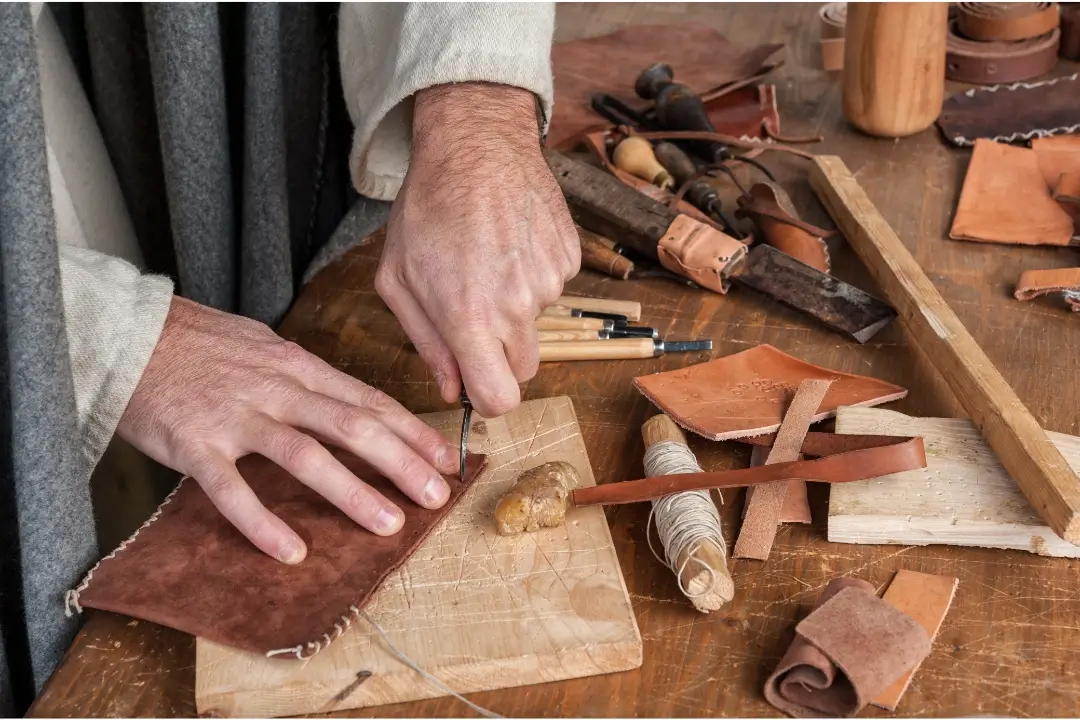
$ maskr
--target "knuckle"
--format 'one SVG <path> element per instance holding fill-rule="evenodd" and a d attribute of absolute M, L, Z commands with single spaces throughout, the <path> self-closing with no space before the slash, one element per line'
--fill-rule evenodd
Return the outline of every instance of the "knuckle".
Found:
<path fill-rule="evenodd" d="M 407 452 L 402 452 L 396 459 L 396 463 L 401 477 L 406 478 L 417 478 L 422 477 L 423 473 L 420 459 L 411 453 Z"/>
<path fill-rule="evenodd" d="M 497 416 L 502 416 L 516 408 L 519 402 L 519 394 L 515 385 L 513 391 L 506 389 L 496 389 L 488 399 L 488 404 L 491 411 Z"/>
<path fill-rule="evenodd" d="M 310 362 L 312 355 L 305 350 L 293 341 L 280 340 L 282 341 L 275 343 L 273 351 L 275 356 L 280 362 L 289 367 L 307 366 Z"/>
<path fill-rule="evenodd" d="M 280 458 L 290 467 L 302 470 L 313 470 L 321 465 L 324 451 L 317 441 L 305 435 L 296 432 L 295 436 L 278 440 Z"/>
<path fill-rule="evenodd" d="M 239 499 L 240 489 L 238 481 L 227 473 L 219 471 L 208 475 L 201 484 L 207 494 L 222 511 L 226 513 L 235 508 Z"/>
<path fill-rule="evenodd" d="M 359 483 L 352 483 L 346 492 L 343 501 L 345 505 L 345 510 L 351 514 L 358 514 L 366 509 L 370 503 L 370 497 L 364 486 Z"/>

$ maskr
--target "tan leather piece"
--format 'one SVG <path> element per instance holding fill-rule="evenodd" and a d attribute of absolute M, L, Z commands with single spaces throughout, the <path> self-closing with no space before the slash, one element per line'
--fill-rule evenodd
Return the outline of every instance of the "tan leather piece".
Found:
<path fill-rule="evenodd" d="M 296 566 L 285 565 L 259 551 L 216 510 L 198 484 L 187 478 L 161 509 L 158 517 L 141 529 L 133 539 L 92 571 L 79 590 L 79 604 L 154 622 L 226 645 L 260 654 L 296 647 L 303 658 L 323 649 L 345 629 L 354 617 L 353 607 L 361 609 L 385 578 L 405 561 L 453 509 L 479 475 L 485 456 L 469 455 L 466 478 L 446 477 L 452 491 L 449 501 L 437 511 L 418 506 L 368 464 L 343 450 L 331 449 L 333 455 L 353 473 L 396 504 L 405 513 L 404 529 L 389 537 L 380 537 L 362 528 L 325 499 L 266 458 L 254 455 L 242 458 L 236 466 L 263 504 L 296 531 L 309 547 L 306 559 Z M 297 653 L 280 653 L 273 657 L 297 659 Z"/>
<path fill-rule="evenodd" d="M 734 548 L 733 557 L 766 560 L 771 550 L 782 514 L 788 487 L 786 481 L 759 486 L 748 500 L 748 508 Z M 827 379 L 809 379 L 801 382 L 784 417 L 765 465 L 798 460 L 803 442 L 815 415 L 832 382 Z"/>
<path fill-rule="evenodd" d="M 772 432 L 779 429 L 787 399 L 804 379 L 829 379 L 834 382 L 813 421 L 818 421 L 832 416 L 838 406 L 873 406 L 905 397 L 907 392 L 904 388 L 873 378 L 840 372 L 803 362 L 769 345 L 761 345 L 749 350 L 685 368 L 634 378 L 637 389 L 683 428 L 713 440 L 745 438 Z"/>
<path fill-rule="evenodd" d="M 808 524 L 812 522 L 806 483 L 801 480 L 788 481 L 782 510 L 780 516 L 780 524 Z M 769 451 L 767 447 L 755 445 L 752 449 L 750 467 L 758 467 L 764 465 Z M 756 486 L 747 487 L 742 517 L 745 518 L 747 510 L 751 503 Z M 803 459 L 801 454 L 795 459 Z"/>
<path fill-rule="evenodd" d="M 702 287 L 725 294 L 729 286 L 727 276 L 741 265 L 747 252 L 744 244 L 710 225 L 704 224 L 680 213 L 672 223 L 659 241 L 657 251 L 660 262 L 667 269 L 691 279 Z"/>
<path fill-rule="evenodd" d="M 839 483 L 870 479 L 897 472 L 926 468 L 925 447 L 920 437 L 907 438 L 876 436 L 844 436 L 846 440 L 839 443 L 828 443 L 839 449 L 836 453 L 820 456 L 814 460 L 803 460 L 735 470 L 659 476 L 644 479 L 611 483 L 577 490 L 571 494 L 575 507 L 643 502 L 679 492 L 753 486 L 782 481 L 799 480 L 832 483 Z M 802 450 L 807 453 L 807 443 Z"/>
<path fill-rule="evenodd" d="M 777 249 L 825 273 L 829 273 L 832 268 L 828 248 L 823 239 L 833 233 L 804 222 L 799 217 L 787 193 L 779 186 L 769 181 L 763 181 L 751 187 L 749 193 L 738 198 L 739 209 L 737 216 L 751 219 L 763 240 Z"/>
<path fill-rule="evenodd" d="M 964 181 L 955 217 L 949 234 L 951 238 L 984 242 L 1027 245 L 1068 245 L 1073 232 L 1073 221 L 1053 198 L 1044 180 L 1035 151 L 980 139 L 975 141 L 975 147 Z"/>
<path fill-rule="evenodd" d="M 958 2 L 957 9 L 958 30 L 968 39 L 982 41 L 1017 41 L 1039 36 L 1049 32 L 1059 26 L 1059 9 L 1056 2 L 1010 2 L 1006 3 L 970 2 Z"/>
<path fill-rule="evenodd" d="M 1062 293 L 1073 312 L 1080 312 L 1080 268 L 1067 268 L 1065 269 L 1031 270 L 1023 272 L 1019 279 L 1013 296 L 1018 300 L 1025 301 L 1044 295 L 1052 293 Z"/>
<path fill-rule="evenodd" d="M 932 644 L 951 605 L 959 582 L 955 577 L 927 574 L 902 569 L 897 572 L 882 599 L 911 617 L 924 628 Z M 873 699 L 872 704 L 894 712 L 918 669 L 918 664 Z"/>
<path fill-rule="evenodd" d="M 1040 36 L 1018 41 L 976 41 L 966 38 L 959 29 L 955 20 L 950 20 L 946 41 L 946 78 L 958 82 L 986 85 L 1004 84 L 1030 80 L 1053 70 L 1056 65 L 1061 35 L 1060 30 L 1056 28 Z"/>
<path fill-rule="evenodd" d="M 852 717 L 875 697 L 925 658 L 930 649 L 930 638 L 925 629 L 912 618 L 876 596 L 872 585 L 860 580 L 843 578 L 830 582 L 812 612 L 796 626 L 796 637 L 765 686 L 765 697 L 770 704 L 794 717 Z"/>
<path fill-rule="evenodd" d="M 1080 171 L 1076 172 L 1064 172 L 1060 175 L 1052 189 L 1052 197 L 1073 221 L 1073 235 L 1080 235 Z"/>
<path fill-rule="evenodd" d="M 1054 189 L 1063 174 L 1071 173 L 1080 174 L 1080 135 L 1056 135 L 1050 137 L 1036 138 L 1031 141 L 1031 148 L 1036 155 L 1038 164 L 1045 183 L 1048 188 Z"/>
<path fill-rule="evenodd" d="M 823 67 L 824 71 L 839 71 L 843 69 L 847 10 L 847 2 L 830 2 L 824 4 L 819 10 L 819 22 Z"/>
<path fill-rule="evenodd" d="M 634 83 L 639 73 L 652 63 L 662 61 L 672 66 L 676 81 L 688 86 L 704 97 L 715 97 L 721 87 L 759 75 L 767 60 L 784 46 L 778 44 L 746 47 L 736 45 L 712 29 L 697 22 L 665 25 L 633 25 L 607 35 L 556 44 L 552 49 L 555 103 L 548 134 L 548 146 L 557 149 L 571 149 L 587 130 L 605 128 L 609 123 L 591 110 L 590 100 L 593 93 L 608 93 L 635 107 L 643 103 L 634 93 Z"/>

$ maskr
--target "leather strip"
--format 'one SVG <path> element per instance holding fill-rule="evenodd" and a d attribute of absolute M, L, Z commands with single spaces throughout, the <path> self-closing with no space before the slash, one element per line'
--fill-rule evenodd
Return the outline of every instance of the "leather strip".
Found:
<path fill-rule="evenodd" d="M 1080 81 L 1077 74 L 1035 83 L 1019 83 L 975 89 L 953 95 L 945 101 L 937 123 L 948 141 L 957 146 L 971 146 L 978 138 L 1010 143 L 1080 132 L 1080 104 L 1075 99 L 1080 96 Z"/>
<path fill-rule="evenodd" d="M 296 530 L 308 545 L 308 556 L 299 565 L 288 566 L 260 552 L 215 509 L 199 485 L 187 478 L 139 532 L 93 568 L 76 591 L 78 604 L 147 620 L 232 647 L 285 659 L 304 659 L 324 649 L 344 632 L 387 576 L 408 559 L 460 501 L 480 473 L 486 459 L 481 455 L 468 455 L 466 478 L 446 477 L 452 492 L 444 507 L 432 511 L 418 505 L 364 461 L 341 449 L 331 449 L 331 454 L 351 472 L 397 505 L 406 516 L 403 529 L 391 536 L 380 537 L 362 528 L 319 494 L 258 454 L 241 458 L 236 467 L 266 507 Z"/>
<path fill-rule="evenodd" d="M 1080 61 L 1080 3 L 1069 3 L 1061 7 L 1061 23 L 1060 27 L 1061 37 L 1059 52 L 1060 56 L 1066 59 L 1074 61 Z"/>
<path fill-rule="evenodd" d="M 816 156 L 812 153 L 777 143 L 739 138 L 725 134 L 700 131 L 652 131 L 634 133 L 648 140 L 696 140 L 717 141 L 733 147 L 752 150 L 783 152 L 812 160 Z M 804 140 L 808 142 L 815 142 L 820 139 L 815 137 Z"/>
<path fill-rule="evenodd" d="M 801 480 L 816 482 L 839 483 L 871 479 L 888 474 L 927 467 L 923 440 L 918 437 L 898 437 L 864 436 L 863 441 L 870 446 L 813 459 L 734 470 L 665 476 L 612 483 L 576 490 L 571 494 L 575 507 L 643 502 L 674 493 L 695 490 L 743 487 L 778 481 Z"/>
<path fill-rule="evenodd" d="M 824 71 L 838 71 L 844 68 L 845 37 L 847 16 L 847 2 L 830 2 L 823 5 L 819 10 L 819 21 L 823 67 Z"/>
<path fill-rule="evenodd" d="M 956 19 L 950 21 L 947 35 L 946 58 L 946 77 L 950 80 L 974 84 L 987 85 L 1025 81 L 1051 71 L 1056 67 L 1061 31 L 1056 28 L 1040 36 L 1020 41 L 994 41 L 984 42 L 969 40 L 958 32 Z"/>
<path fill-rule="evenodd" d="M 835 234 L 800 220 L 792 203 L 784 190 L 771 182 L 760 182 L 751 187 L 749 193 L 742 195 L 737 199 L 739 207 L 735 216 L 751 219 L 764 241 L 781 251 L 825 273 L 829 273 L 831 268 L 830 257 L 824 238 Z"/>
<path fill-rule="evenodd" d="M 968 39 L 982 41 L 1017 41 L 1036 37 L 1048 33 L 1059 26 L 1059 10 L 1056 2 L 1013 2 L 999 3 L 977 2 L 958 2 L 957 19 L 959 32 Z"/>
<path fill-rule="evenodd" d="M 702 287 L 725 294 L 730 284 L 726 278 L 744 262 L 747 250 L 743 243 L 710 226 L 699 222 L 685 215 L 679 214 L 658 242 L 657 253 L 661 264 L 670 271 L 690 279 Z"/>
<path fill-rule="evenodd" d="M 759 486 L 748 501 L 748 508 L 734 548 L 733 557 L 767 560 L 773 544 L 784 506 L 788 487 L 786 481 Z M 784 462 L 797 461 L 806 434 L 831 384 L 832 380 L 808 379 L 801 383 L 786 413 L 771 450 L 763 466 Z"/>
<path fill-rule="evenodd" d="M 780 517 L 780 524 L 810 524 L 812 520 L 808 499 L 807 488 L 805 481 L 797 480 L 788 482 L 783 506 Z M 769 451 L 769 447 L 757 446 L 752 446 L 750 462 L 750 467 L 759 467 L 765 464 Z M 747 509 L 752 502 L 754 493 L 758 486 L 752 486 L 746 489 L 742 518 L 745 519 Z M 801 454 L 792 459 L 803 459 Z"/>
<path fill-rule="evenodd" d="M 1080 312 L 1080 268 L 1061 269 L 1031 270 L 1022 273 L 1015 289 L 1014 296 L 1017 300 L 1024 301 L 1030 300 L 1040 296 L 1052 293 L 1061 293 L 1073 312 Z"/>

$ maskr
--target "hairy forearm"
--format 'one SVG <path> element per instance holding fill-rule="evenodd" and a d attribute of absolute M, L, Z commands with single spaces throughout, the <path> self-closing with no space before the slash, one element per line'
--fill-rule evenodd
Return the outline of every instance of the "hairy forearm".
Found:
<path fill-rule="evenodd" d="M 437 85 L 420 91 L 416 94 L 413 123 L 413 140 L 414 152 L 427 150 L 435 143 L 458 142 L 470 144 L 477 140 L 492 139 L 509 140 L 538 145 L 540 126 L 538 120 L 536 96 L 531 92 L 521 88 L 491 83 L 472 82 Z"/>

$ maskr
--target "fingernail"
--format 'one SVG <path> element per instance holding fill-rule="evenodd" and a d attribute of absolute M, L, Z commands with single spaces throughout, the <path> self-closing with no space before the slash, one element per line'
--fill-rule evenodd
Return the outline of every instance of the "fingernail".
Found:
<path fill-rule="evenodd" d="M 435 376 L 435 381 L 440 391 L 440 395 L 445 396 L 445 389 L 446 379 L 445 375 L 440 373 Z"/>
<path fill-rule="evenodd" d="M 459 470 L 459 452 L 458 448 L 445 444 L 438 449 L 436 458 L 439 468 L 449 473 Z"/>
<path fill-rule="evenodd" d="M 306 548 L 302 543 L 298 544 L 293 541 L 288 541 L 283 544 L 278 553 L 278 559 L 283 563 L 292 565 L 300 563 L 306 557 Z"/>
<path fill-rule="evenodd" d="M 440 476 L 429 480 L 425 486 L 422 497 L 423 506 L 430 508 L 437 508 L 442 506 L 449 497 L 450 491 L 449 485 Z"/>
<path fill-rule="evenodd" d="M 403 523 L 404 519 L 403 515 L 399 509 L 391 506 L 382 508 L 375 519 L 376 530 L 381 533 L 392 534 L 399 530 Z"/>

